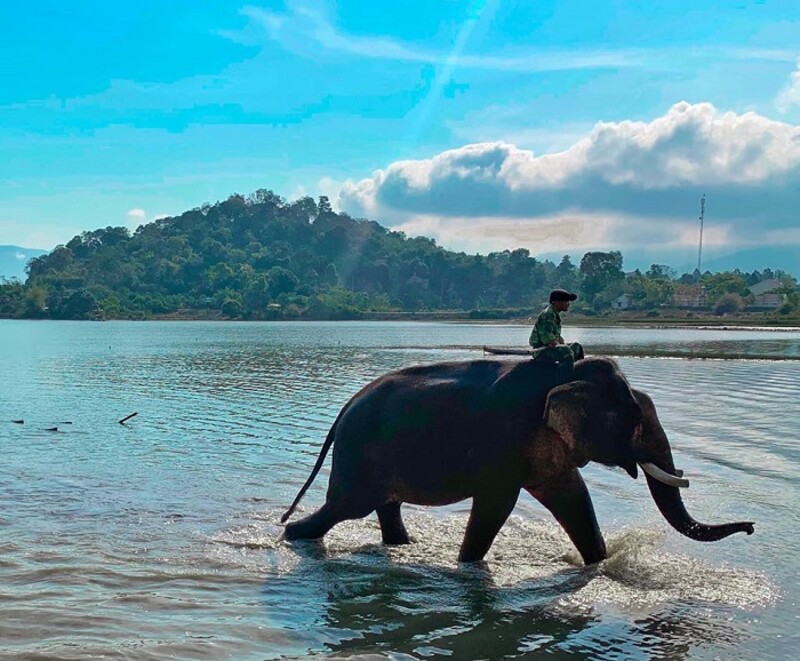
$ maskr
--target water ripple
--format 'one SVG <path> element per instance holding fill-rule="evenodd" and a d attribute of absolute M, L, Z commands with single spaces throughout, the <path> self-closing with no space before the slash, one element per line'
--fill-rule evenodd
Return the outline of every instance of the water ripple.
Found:
<path fill-rule="evenodd" d="M 518 346 L 527 338 L 527 328 L 460 324 L 233 324 L 42 323 L 0 322 L 0 346 L 16 347 L 0 356 L 6 387 L 0 390 L 0 607 L 0 658 L 262 659 L 323 657 L 330 658 L 519 658 L 542 653 L 608 659 L 709 657 L 790 658 L 785 644 L 795 627 L 799 546 L 794 534 L 800 521 L 800 378 L 800 333 L 570 329 L 571 337 L 616 354 L 631 383 L 651 394 L 671 440 L 676 461 L 691 479 L 686 505 L 701 521 L 755 520 L 757 533 L 703 546 L 680 537 L 660 517 L 641 480 L 591 465 L 583 469 L 610 554 L 598 567 L 584 568 L 568 538 L 543 508 L 524 495 L 481 566 L 459 566 L 456 561 L 470 502 L 440 509 L 403 508 L 415 545 L 384 548 L 374 517 L 337 526 L 322 543 L 286 544 L 277 520 L 308 475 L 333 419 L 351 396 L 380 373 L 415 363 L 479 358 L 482 344 Z M 330 466 L 327 462 L 296 515 L 306 514 L 323 502 Z M 748 360 L 689 360 L 654 357 L 664 355 L 748 356 Z M 139 414 L 123 426 L 116 421 L 134 411 Z"/>

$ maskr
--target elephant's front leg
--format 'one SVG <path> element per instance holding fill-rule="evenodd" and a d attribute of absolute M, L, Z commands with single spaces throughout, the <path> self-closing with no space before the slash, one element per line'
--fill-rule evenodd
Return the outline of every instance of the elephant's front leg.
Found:
<path fill-rule="evenodd" d="M 598 525 L 593 505 L 587 488 L 582 477 L 577 469 L 573 469 L 566 476 L 533 488 L 526 487 L 526 490 L 547 508 L 561 525 L 581 555 L 586 566 L 607 559 L 606 547 Z"/>
<path fill-rule="evenodd" d="M 471 512 L 458 560 L 462 562 L 475 562 L 483 559 L 500 529 L 507 519 L 514 507 L 519 495 L 519 488 L 515 487 L 474 495 Z"/>

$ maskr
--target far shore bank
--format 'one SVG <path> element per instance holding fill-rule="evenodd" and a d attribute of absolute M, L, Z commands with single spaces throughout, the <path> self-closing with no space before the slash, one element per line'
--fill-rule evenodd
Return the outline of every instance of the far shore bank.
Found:
<path fill-rule="evenodd" d="M 652 316 L 620 315 L 591 316 L 567 313 L 563 319 L 564 327 L 664 329 L 675 328 L 697 330 L 751 330 L 800 331 L 800 317 L 759 314 L 718 316 L 714 315 Z M 477 316 L 472 312 L 452 312 L 364 313 L 345 318 L 296 318 L 279 317 L 272 319 L 252 320 L 226 317 L 219 313 L 206 310 L 180 311 L 182 312 L 145 316 L 96 319 L 90 321 L 271 321 L 283 322 L 358 321 L 368 322 L 391 321 L 417 322 L 461 323 L 492 325 L 532 325 L 535 320 L 535 316 Z"/>
<path fill-rule="evenodd" d="M 670 313 L 661 315 L 625 313 L 600 315 L 586 315 L 578 313 L 566 313 L 563 317 L 564 327 L 573 326 L 596 328 L 648 328 L 652 329 L 679 328 L 699 330 L 711 329 L 718 330 L 746 330 L 751 329 L 800 330 L 800 315 L 778 315 L 766 313 L 727 315 L 700 314 L 681 311 L 675 315 Z M 462 323 L 494 325 L 532 325 L 536 318 L 536 314 L 505 315 L 492 311 L 473 311 L 365 312 L 345 318 L 316 318 L 280 317 L 258 321 L 392 321 Z M 228 318 L 217 312 L 189 310 L 176 313 L 149 316 L 150 320 L 248 321 L 238 318 Z"/>

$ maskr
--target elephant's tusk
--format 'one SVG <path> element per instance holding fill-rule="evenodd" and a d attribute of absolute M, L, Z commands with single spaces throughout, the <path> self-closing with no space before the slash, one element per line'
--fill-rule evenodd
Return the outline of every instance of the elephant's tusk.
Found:
<path fill-rule="evenodd" d="M 649 462 L 639 463 L 639 464 L 643 471 L 655 479 L 670 486 L 684 488 L 689 487 L 689 481 L 680 477 L 677 477 L 666 472 L 654 464 Z"/>

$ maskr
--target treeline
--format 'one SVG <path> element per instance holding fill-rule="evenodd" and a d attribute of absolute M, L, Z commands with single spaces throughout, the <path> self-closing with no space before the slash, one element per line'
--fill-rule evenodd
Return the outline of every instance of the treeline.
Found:
<path fill-rule="evenodd" d="M 534 259 L 526 248 L 474 256 L 445 250 L 429 238 L 411 238 L 367 220 L 358 220 L 333 211 L 327 198 L 303 198 L 290 203 L 269 190 L 260 190 L 249 196 L 234 195 L 222 202 L 193 209 L 177 217 L 164 218 L 139 227 L 133 234 L 121 226 L 85 232 L 26 265 L 27 281 L 0 281 L 0 316 L 55 319 L 142 318 L 179 313 L 249 319 L 301 318 L 312 319 L 360 318 L 364 313 L 469 310 L 477 317 L 528 314 L 540 307 L 554 286 L 578 291 L 581 296 L 576 309 L 592 315 L 608 310 L 621 295 L 627 294 L 633 309 L 654 310 L 672 304 L 677 286 L 702 283 L 709 300 L 732 294 L 746 301 L 749 286 L 769 276 L 783 280 L 787 291 L 794 291 L 795 279 L 782 271 L 677 274 L 664 265 L 654 265 L 646 272 L 625 273 L 620 252 L 588 252 L 576 267 L 567 255 L 558 263 Z"/>

